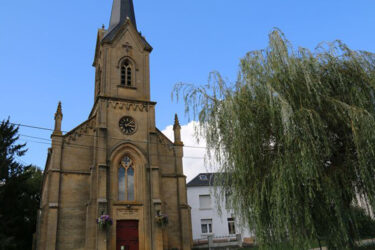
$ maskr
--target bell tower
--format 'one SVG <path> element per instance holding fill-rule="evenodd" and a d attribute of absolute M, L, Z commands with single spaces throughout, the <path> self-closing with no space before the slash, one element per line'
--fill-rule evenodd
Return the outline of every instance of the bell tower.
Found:
<path fill-rule="evenodd" d="M 171 142 L 155 125 L 155 110 L 156 102 L 150 101 L 150 54 L 153 49 L 137 29 L 133 0 L 114 0 L 108 30 L 103 27 L 98 30 L 94 61 L 95 73 L 94 104 L 87 120 L 65 134 L 61 131 L 62 112 L 60 103 L 55 116 L 55 129 L 52 136 L 52 146 L 48 153 L 44 175 L 41 203 L 37 233 L 37 250 L 93 249 L 104 250 L 117 249 L 140 250 L 165 250 L 169 249 L 190 250 L 192 245 L 190 208 L 187 203 L 186 178 L 183 173 L 183 144 L 180 133 L 181 127 L 176 114 L 174 126 L 175 141 Z M 101 217 L 113 223 L 103 227 Z"/>
<path fill-rule="evenodd" d="M 112 10 L 110 22 L 108 30 L 99 29 L 98 34 L 95 57 L 93 65 L 96 69 L 96 75 L 95 100 L 100 96 L 130 99 L 134 100 L 149 101 L 150 97 L 149 55 L 153 49 L 137 29 L 133 3 L 133 0 L 114 0 Z"/>

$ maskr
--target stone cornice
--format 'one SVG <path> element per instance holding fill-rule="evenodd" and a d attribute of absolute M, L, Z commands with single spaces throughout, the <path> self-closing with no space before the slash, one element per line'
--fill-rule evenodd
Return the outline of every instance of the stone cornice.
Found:
<path fill-rule="evenodd" d="M 86 171 L 76 171 L 72 170 L 68 171 L 70 170 L 67 171 L 55 169 L 52 169 L 47 172 L 55 172 L 63 174 L 70 174 L 85 175 L 91 175 L 91 173 Z"/>
<path fill-rule="evenodd" d="M 186 178 L 186 176 L 182 174 L 162 174 L 162 176 L 160 177 L 165 178 Z"/>
<path fill-rule="evenodd" d="M 158 141 L 159 143 L 170 151 L 172 151 L 174 145 L 172 141 L 170 141 L 168 137 L 163 134 L 160 130 L 156 128 Z"/>
<path fill-rule="evenodd" d="M 191 209 L 191 207 L 187 204 L 181 204 L 180 207 L 180 209 Z"/>
<path fill-rule="evenodd" d="M 145 100 L 139 100 L 131 99 L 116 97 L 101 96 L 97 97 L 100 99 L 116 101 L 132 103 L 147 104 L 152 106 L 157 104 L 156 102 Z"/>
<path fill-rule="evenodd" d="M 118 103 L 117 107 L 119 107 L 119 104 L 122 103 L 123 108 L 125 104 L 130 106 L 132 106 L 128 108 L 132 108 L 136 107 L 136 109 L 139 109 L 139 107 L 147 107 L 147 111 L 146 112 L 148 111 L 150 106 L 154 106 L 158 103 L 156 102 L 144 100 L 136 100 L 123 98 L 115 97 L 104 96 L 100 95 L 102 96 L 97 96 L 96 100 L 90 113 L 89 116 L 90 117 L 92 116 L 95 109 L 95 108 L 101 99 L 102 100 L 108 101 L 112 103 Z"/>
<path fill-rule="evenodd" d="M 57 203 L 49 203 L 49 208 L 53 208 L 56 209 L 59 207 L 59 204 Z"/>
<path fill-rule="evenodd" d="M 75 141 L 77 137 L 79 137 L 83 135 L 87 135 L 90 130 L 94 130 L 96 123 L 96 121 L 95 116 L 84 122 L 66 134 L 64 136 L 67 143 L 68 143 L 71 141 Z"/>
<path fill-rule="evenodd" d="M 108 107 L 112 107 L 114 109 L 124 109 L 128 110 L 137 111 L 144 112 L 142 111 L 148 112 L 149 110 L 149 105 L 146 103 L 138 103 L 130 102 L 118 101 L 110 100 L 106 103 Z"/>

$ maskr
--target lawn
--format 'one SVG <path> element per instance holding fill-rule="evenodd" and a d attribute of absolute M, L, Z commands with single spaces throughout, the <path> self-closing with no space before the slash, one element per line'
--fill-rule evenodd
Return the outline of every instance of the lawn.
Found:
<path fill-rule="evenodd" d="M 369 246 L 364 246 L 355 248 L 355 250 L 375 250 L 375 246 L 373 245 Z M 242 248 L 240 249 L 247 250 L 258 250 L 259 248 L 255 246 L 255 247 Z M 284 249 L 279 249 L 282 250 L 289 250 L 286 248 L 282 248 Z"/>

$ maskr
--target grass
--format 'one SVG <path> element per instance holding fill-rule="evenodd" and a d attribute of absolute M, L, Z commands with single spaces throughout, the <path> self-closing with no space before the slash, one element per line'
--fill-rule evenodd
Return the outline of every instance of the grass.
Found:
<path fill-rule="evenodd" d="M 375 246 L 373 245 L 369 245 L 371 246 L 363 246 L 356 249 L 358 250 L 375 250 Z"/>
<path fill-rule="evenodd" d="M 363 247 L 358 247 L 354 249 L 356 250 L 375 250 L 375 246 L 361 246 Z M 244 250 L 257 250 L 260 248 L 256 247 L 252 247 L 248 248 L 241 248 Z M 287 250 L 287 249 L 288 248 L 284 249 Z"/>
<path fill-rule="evenodd" d="M 375 245 L 368 245 L 370 246 L 365 246 L 354 248 L 354 250 L 375 250 Z M 240 248 L 242 250 L 257 250 L 260 248 L 256 246 L 252 247 Z M 286 246 L 285 248 L 281 248 L 280 250 L 289 250 Z M 199 249 L 202 250 L 209 250 L 207 249 Z M 230 248 L 234 250 L 236 248 Z"/>

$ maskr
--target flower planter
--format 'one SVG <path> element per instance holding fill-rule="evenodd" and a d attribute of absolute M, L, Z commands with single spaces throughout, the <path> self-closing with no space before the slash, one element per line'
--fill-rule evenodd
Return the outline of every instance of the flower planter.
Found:
<path fill-rule="evenodd" d="M 105 229 L 113 224 L 113 222 L 109 215 L 101 215 L 96 221 L 100 228 Z"/>
<path fill-rule="evenodd" d="M 155 220 L 157 225 L 161 227 L 162 227 L 162 228 L 167 226 L 169 221 L 168 220 L 168 216 L 163 214 L 157 214 L 159 215 L 155 216 Z"/>

